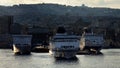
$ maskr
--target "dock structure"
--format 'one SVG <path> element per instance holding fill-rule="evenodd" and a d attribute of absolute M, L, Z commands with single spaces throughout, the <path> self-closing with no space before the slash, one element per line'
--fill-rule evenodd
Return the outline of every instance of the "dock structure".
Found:
<path fill-rule="evenodd" d="M 49 33 L 49 29 L 44 28 L 40 28 L 36 27 L 37 28 L 29 28 L 28 30 L 28 34 L 32 35 L 32 39 L 31 44 L 32 44 L 32 48 L 34 48 L 38 46 L 48 47 L 49 43 L 49 36 L 50 38 Z"/>
<path fill-rule="evenodd" d="M 13 16 L 0 16 L 0 34 L 9 34 L 10 32 L 10 27 L 13 22 Z"/>
<path fill-rule="evenodd" d="M 5 15 L 1 16 L 0 17 L 0 48 L 6 49 L 7 48 L 11 48 L 10 44 L 11 42 L 10 28 L 10 27 L 13 22 L 13 16 Z"/>

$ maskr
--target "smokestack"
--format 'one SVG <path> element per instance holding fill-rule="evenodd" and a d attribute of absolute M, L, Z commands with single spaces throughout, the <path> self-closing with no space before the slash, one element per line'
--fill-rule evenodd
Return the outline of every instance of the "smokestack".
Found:
<path fill-rule="evenodd" d="M 66 33 L 66 31 L 64 27 L 58 27 L 57 32 L 58 33 Z"/>

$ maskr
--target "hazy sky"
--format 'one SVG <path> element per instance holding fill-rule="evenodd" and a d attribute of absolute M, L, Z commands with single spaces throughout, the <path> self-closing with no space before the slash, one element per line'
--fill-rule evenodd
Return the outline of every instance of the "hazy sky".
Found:
<path fill-rule="evenodd" d="M 55 3 L 67 5 L 77 6 L 81 6 L 81 4 L 86 4 L 87 6 L 94 7 L 105 7 L 118 8 L 120 9 L 120 0 L 0 0 L 0 5 L 5 5 L 9 6 L 7 5 L 21 4 L 30 4 L 43 3 Z"/>

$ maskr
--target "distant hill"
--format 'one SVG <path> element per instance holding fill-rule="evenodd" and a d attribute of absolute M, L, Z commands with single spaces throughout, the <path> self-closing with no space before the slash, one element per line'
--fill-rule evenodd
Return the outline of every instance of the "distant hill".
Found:
<path fill-rule="evenodd" d="M 78 17 L 87 17 L 85 16 L 89 17 L 102 16 L 120 17 L 120 9 L 103 8 L 94 8 L 83 6 L 74 6 L 76 7 L 63 5 L 53 4 L 46 4 L 42 3 L 44 4 L 23 4 L 11 6 L 0 6 L 0 15 L 13 15 L 14 17 L 14 22 L 17 23 L 27 23 L 36 24 L 34 23 L 38 24 L 39 22 L 39 24 L 44 22 L 49 23 L 47 22 L 52 23 L 70 22 L 74 22 L 78 19 L 80 18 Z"/>

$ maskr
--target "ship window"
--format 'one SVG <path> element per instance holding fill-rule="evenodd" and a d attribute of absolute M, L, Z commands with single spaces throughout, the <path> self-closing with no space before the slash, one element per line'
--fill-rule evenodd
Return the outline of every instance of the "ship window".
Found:
<path fill-rule="evenodd" d="M 18 45 L 22 45 L 20 44 L 15 44 Z"/>
<path fill-rule="evenodd" d="M 25 45 L 29 45 L 27 44 L 22 44 Z"/>
<path fill-rule="evenodd" d="M 58 39 L 54 40 L 54 42 L 77 42 L 77 40 L 65 39 Z"/>
<path fill-rule="evenodd" d="M 74 46 L 61 46 L 61 48 L 67 49 L 68 48 L 74 48 Z"/>

